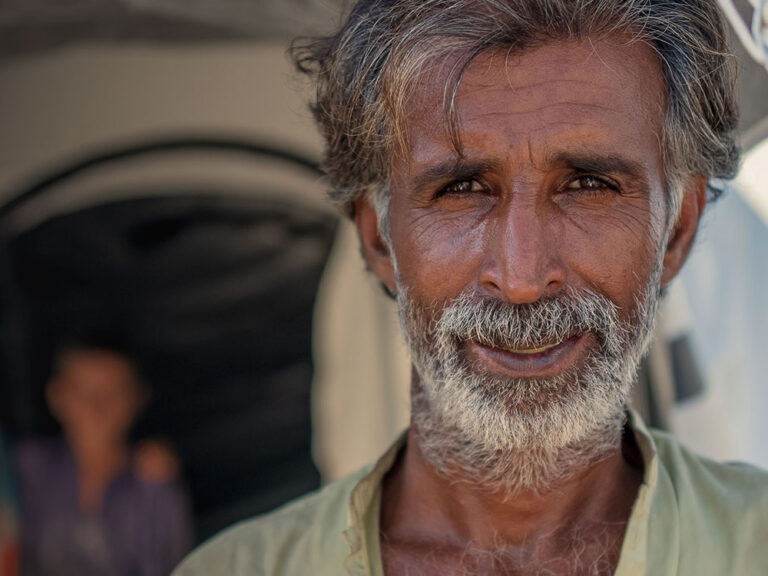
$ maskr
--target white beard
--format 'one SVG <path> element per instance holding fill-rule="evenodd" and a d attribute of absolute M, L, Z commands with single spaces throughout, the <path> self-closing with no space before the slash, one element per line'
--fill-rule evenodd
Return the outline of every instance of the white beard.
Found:
<path fill-rule="evenodd" d="M 428 310 L 419 309 L 399 280 L 397 293 L 401 326 L 417 373 L 412 390 L 412 418 L 423 454 L 438 472 L 449 478 L 469 480 L 489 491 L 502 493 L 510 498 L 521 490 L 546 492 L 575 471 L 607 457 L 619 446 L 626 401 L 640 361 L 650 342 L 658 300 L 661 258 L 627 322 L 620 322 L 615 304 L 594 292 L 571 292 L 549 300 L 517 306 L 464 293 L 431 320 Z M 571 369 L 552 378 L 504 378 L 481 371 L 466 361 L 461 343 L 470 339 L 487 344 L 520 349 L 563 340 L 576 333 L 591 332 L 598 342 L 581 367 Z"/>

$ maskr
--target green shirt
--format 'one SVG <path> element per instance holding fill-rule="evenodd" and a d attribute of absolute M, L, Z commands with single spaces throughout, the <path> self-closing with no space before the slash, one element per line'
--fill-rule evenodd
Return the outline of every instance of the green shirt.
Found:
<path fill-rule="evenodd" d="M 666 434 L 648 430 L 636 413 L 630 413 L 629 423 L 642 453 L 645 466 L 643 480 L 631 512 L 615 574 L 619 576 L 649 575 L 654 576 L 688 575 L 693 576 L 768 575 L 768 473 L 744 464 L 720 464 L 693 454 L 682 447 Z M 172 576 L 383 576 L 378 527 L 382 479 L 393 464 L 405 441 L 404 435 L 378 462 L 270 514 L 241 523 L 225 531 L 195 551 L 176 570 Z"/>

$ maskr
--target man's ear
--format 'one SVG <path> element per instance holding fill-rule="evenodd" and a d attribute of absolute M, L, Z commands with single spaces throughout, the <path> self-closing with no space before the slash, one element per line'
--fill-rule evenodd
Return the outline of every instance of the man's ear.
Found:
<path fill-rule="evenodd" d="M 365 194 L 361 194 L 354 202 L 354 218 L 361 244 L 361 251 L 368 268 L 376 275 L 390 293 L 395 294 L 395 274 L 389 248 L 379 233 L 377 214 L 369 198 Z"/>
<path fill-rule="evenodd" d="M 692 178 L 689 182 L 684 191 L 679 215 L 670 233 L 665 251 L 661 281 L 661 287 L 666 286 L 677 274 L 686 260 L 693 244 L 700 219 L 707 202 L 707 180 L 704 176 Z"/>

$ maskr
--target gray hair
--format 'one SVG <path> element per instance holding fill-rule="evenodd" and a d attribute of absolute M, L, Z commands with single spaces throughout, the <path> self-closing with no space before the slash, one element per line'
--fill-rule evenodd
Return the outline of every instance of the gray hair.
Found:
<path fill-rule="evenodd" d="M 388 183 L 393 155 L 407 149 L 405 122 L 407 100 L 427 66 L 451 55 L 461 57 L 445 87 L 446 119 L 457 154 L 461 149 L 454 103 L 463 72 L 478 54 L 493 49 L 521 51 L 552 40 L 593 38 L 623 32 L 651 46 L 658 56 L 667 89 L 667 98 L 662 143 L 670 218 L 677 214 L 685 181 L 692 176 L 706 176 L 711 200 L 722 192 L 711 180 L 733 178 L 737 169 L 739 156 L 733 134 L 738 120 L 734 98 L 735 60 L 728 50 L 723 20 L 714 0 L 360 0 L 336 35 L 324 38 L 296 41 L 291 51 L 298 69 L 316 80 L 317 92 L 312 109 L 326 142 L 324 165 L 331 184 L 330 198 L 351 214 L 353 201 L 362 193 L 370 194 L 385 225 L 389 194 Z"/>

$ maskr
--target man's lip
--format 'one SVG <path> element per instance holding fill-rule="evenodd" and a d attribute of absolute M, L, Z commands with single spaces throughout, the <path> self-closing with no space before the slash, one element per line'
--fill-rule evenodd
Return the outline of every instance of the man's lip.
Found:
<path fill-rule="evenodd" d="M 557 344 L 544 345 L 534 348 L 511 350 L 504 348 L 488 346 L 472 340 L 466 342 L 466 351 L 474 365 L 489 372 L 503 376 L 520 378 L 524 377 L 533 378 L 550 377 L 561 373 L 575 364 L 581 356 L 589 335 L 584 333 L 575 335 Z"/>

